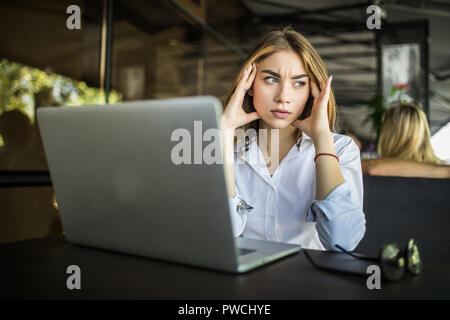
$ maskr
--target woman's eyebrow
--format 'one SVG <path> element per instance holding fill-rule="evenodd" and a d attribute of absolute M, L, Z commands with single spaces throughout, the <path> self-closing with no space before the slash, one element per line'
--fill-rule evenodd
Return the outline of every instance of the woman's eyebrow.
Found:
<path fill-rule="evenodd" d="M 281 78 L 281 76 L 277 73 L 271 70 L 265 69 L 267 70 L 262 70 L 261 72 L 270 74 L 276 77 Z M 294 76 L 290 79 L 300 79 L 304 77 L 308 77 L 307 74 L 302 74 L 300 75 Z"/>

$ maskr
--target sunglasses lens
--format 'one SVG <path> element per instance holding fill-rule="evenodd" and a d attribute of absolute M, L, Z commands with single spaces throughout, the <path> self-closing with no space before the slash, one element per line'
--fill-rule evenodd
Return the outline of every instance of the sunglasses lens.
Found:
<path fill-rule="evenodd" d="M 417 244 L 415 243 L 414 239 L 410 239 L 408 242 L 406 250 L 407 258 L 407 267 L 409 271 L 413 274 L 417 275 L 418 274 L 422 271 L 423 267 L 422 261 L 421 261 Z"/>
<path fill-rule="evenodd" d="M 398 280 L 403 277 L 405 270 L 405 262 L 404 258 L 401 253 L 400 247 L 396 244 L 389 244 L 384 246 L 380 254 L 381 258 L 381 264 L 383 271 L 384 276 L 390 281 L 394 281 Z"/>

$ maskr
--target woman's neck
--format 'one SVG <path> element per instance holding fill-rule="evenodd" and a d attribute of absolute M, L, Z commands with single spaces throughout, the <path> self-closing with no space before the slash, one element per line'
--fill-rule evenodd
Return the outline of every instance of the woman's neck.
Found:
<path fill-rule="evenodd" d="M 259 129 L 265 129 L 267 133 L 266 137 L 268 137 L 266 141 L 260 140 L 260 138 L 264 139 L 266 136 L 258 134 L 258 145 L 265 142 L 266 147 L 267 145 L 268 156 L 272 155 L 271 154 L 271 147 L 278 146 L 279 152 L 284 153 L 282 152 L 286 150 L 290 150 L 297 140 L 298 134 L 298 129 L 292 126 L 289 126 L 285 128 L 279 129 L 273 129 L 266 123 L 261 119 L 259 123 Z M 276 131 L 274 130 L 278 130 L 278 139 L 272 142 L 272 134 Z"/>

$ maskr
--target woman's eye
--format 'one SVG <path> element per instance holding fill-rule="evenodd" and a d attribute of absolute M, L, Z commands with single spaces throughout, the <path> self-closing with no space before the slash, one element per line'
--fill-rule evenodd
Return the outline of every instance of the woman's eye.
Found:
<path fill-rule="evenodd" d="M 271 77 L 267 77 L 265 78 L 266 82 L 271 83 L 276 83 L 277 81 L 275 78 Z M 271 81 L 272 80 L 274 81 Z"/>
<path fill-rule="evenodd" d="M 264 80 L 269 83 L 276 83 L 279 81 L 276 78 L 272 77 L 266 77 Z M 301 87 L 305 85 L 305 82 L 300 81 L 296 81 L 298 82 L 295 82 L 294 86 L 297 87 Z"/>

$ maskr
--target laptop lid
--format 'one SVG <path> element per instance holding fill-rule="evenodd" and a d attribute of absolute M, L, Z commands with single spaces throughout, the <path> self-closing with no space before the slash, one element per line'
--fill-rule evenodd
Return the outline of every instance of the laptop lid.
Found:
<path fill-rule="evenodd" d="M 133 102 L 112 105 L 52 108 L 38 108 L 37 116 L 66 238 L 72 243 L 228 271 L 237 270 L 237 262 L 230 218 L 223 166 L 219 164 L 204 165 L 203 159 L 198 159 L 198 149 L 203 149 L 212 142 L 201 139 L 203 133 L 209 129 L 216 129 L 222 108 L 219 99 L 207 96 Z M 173 158 L 182 140 L 190 135 L 190 155 L 179 152 L 186 159 L 191 158 L 191 164 L 175 164 Z"/>

